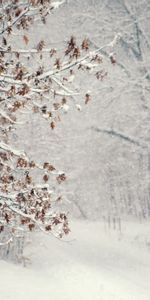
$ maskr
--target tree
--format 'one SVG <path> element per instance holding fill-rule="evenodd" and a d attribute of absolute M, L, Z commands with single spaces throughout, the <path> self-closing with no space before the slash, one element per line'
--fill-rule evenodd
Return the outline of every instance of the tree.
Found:
<path fill-rule="evenodd" d="M 33 0 L 23 1 L 19 0 L 7 1 L 0 0 L 0 17 L 1 21 L 0 36 L 1 41 L 0 52 L 0 89 L 1 93 L 0 102 L 0 133 L 1 137 L 0 146 L 0 169 L 1 173 L 0 178 L 0 232 L 5 233 L 4 240 L 0 245 L 9 245 L 21 231 L 39 229 L 44 232 L 50 233 L 59 238 L 69 233 L 68 221 L 67 214 L 58 209 L 59 203 L 62 199 L 62 195 L 55 193 L 55 189 L 51 187 L 52 177 L 55 177 L 55 184 L 61 185 L 66 179 L 65 173 L 56 169 L 51 162 L 46 161 L 41 165 L 36 161 L 30 159 L 29 155 L 22 150 L 18 150 L 13 146 L 11 138 L 13 132 L 20 122 L 26 123 L 26 118 L 23 118 L 22 112 L 27 113 L 38 114 L 39 118 L 44 118 L 48 123 L 52 132 L 59 123 L 62 114 L 68 112 L 70 103 L 73 99 L 75 108 L 79 111 L 82 109 L 80 103 L 76 103 L 75 98 L 80 92 L 70 87 L 75 77 L 77 72 L 83 71 L 88 72 L 93 70 L 94 78 L 101 81 L 108 74 L 100 67 L 104 59 L 100 53 L 105 47 L 111 50 L 110 59 L 111 64 L 115 64 L 115 60 L 112 51 L 119 37 L 117 34 L 112 42 L 93 51 L 89 51 L 89 43 L 88 39 L 84 38 L 81 44 L 78 44 L 74 36 L 71 37 L 62 54 L 54 48 L 46 48 L 46 41 L 42 40 L 38 41 L 36 48 L 29 49 L 29 32 L 31 27 L 39 20 L 46 25 L 46 17 L 52 13 L 57 8 L 65 3 L 65 1 L 57 2 L 46 0 Z M 20 32 L 22 36 L 22 41 L 21 48 L 17 48 L 15 45 L 16 36 Z M 86 105 L 91 101 L 91 94 L 87 91 L 83 98 Z M 42 184 L 37 184 L 37 174 L 40 176 Z M 47 69 L 47 61 L 50 61 L 49 66 Z"/>

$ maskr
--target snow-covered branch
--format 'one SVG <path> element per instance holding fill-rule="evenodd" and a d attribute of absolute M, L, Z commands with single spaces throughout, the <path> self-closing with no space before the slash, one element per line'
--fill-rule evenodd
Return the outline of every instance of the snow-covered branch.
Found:
<path fill-rule="evenodd" d="M 84 56 L 70 63 L 65 64 L 64 66 L 59 69 L 53 70 L 52 70 L 45 72 L 38 77 L 39 79 L 40 80 L 53 75 L 61 73 L 67 70 L 79 65 L 84 61 L 85 61 L 95 55 L 101 52 L 103 49 L 108 47 L 110 45 L 108 44 L 105 45 L 101 47 L 100 47 L 94 51 L 90 52 Z"/>
<path fill-rule="evenodd" d="M 21 14 L 10 23 L 7 23 L 7 24 L 0 33 L 0 35 L 4 34 L 9 28 L 11 28 L 16 24 L 25 16 L 26 16 L 26 15 L 29 11 L 29 6 L 30 8 L 29 4 L 22 12 L 23 13 L 19 13 Z"/>
<path fill-rule="evenodd" d="M 0 246 L 4 246 L 8 245 L 13 242 L 13 237 L 9 238 L 6 242 L 0 242 Z"/>
<path fill-rule="evenodd" d="M 11 49 L 11 50 L 1 47 L 0 48 L 0 52 L 3 53 L 13 53 L 17 54 L 15 53 L 22 54 L 33 54 L 50 53 L 52 49 L 53 48 L 44 48 L 40 50 L 40 53 L 39 50 L 32 48 L 34 49 Z"/>
<path fill-rule="evenodd" d="M 18 150 L 3 142 L 0 142 L 0 148 L 6 151 L 8 151 L 12 153 L 16 156 L 26 157 L 26 153 L 25 155 L 24 151 L 20 150 Z"/>

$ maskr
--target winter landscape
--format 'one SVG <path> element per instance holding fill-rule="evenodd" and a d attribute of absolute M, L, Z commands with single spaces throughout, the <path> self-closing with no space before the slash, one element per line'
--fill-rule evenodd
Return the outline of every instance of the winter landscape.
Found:
<path fill-rule="evenodd" d="M 150 109 L 149 99 L 150 91 L 150 4 L 149 0 L 64 0 L 60 1 L 48 0 L 0 0 L 0 7 L 0 300 L 60 300 L 150 300 L 150 145 L 149 115 Z"/>

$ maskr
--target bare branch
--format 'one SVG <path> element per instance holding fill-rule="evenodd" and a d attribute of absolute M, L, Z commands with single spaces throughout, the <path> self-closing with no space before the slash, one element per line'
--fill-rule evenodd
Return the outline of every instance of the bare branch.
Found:
<path fill-rule="evenodd" d="M 145 143 L 135 139 L 134 137 L 131 137 L 121 132 L 111 129 L 100 128 L 92 127 L 91 129 L 97 132 L 103 133 L 109 135 L 113 137 L 113 136 L 118 138 L 135 145 L 145 149 L 149 149 L 149 145 Z"/>

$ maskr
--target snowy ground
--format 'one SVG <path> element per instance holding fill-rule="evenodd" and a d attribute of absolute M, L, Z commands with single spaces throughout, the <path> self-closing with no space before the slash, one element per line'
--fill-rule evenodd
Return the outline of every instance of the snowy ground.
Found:
<path fill-rule="evenodd" d="M 72 232 L 69 238 L 74 240 L 68 243 L 59 241 L 44 235 L 35 235 L 32 243 L 27 246 L 26 251 L 26 255 L 31 258 L 31 262 L 26 268 L 22 266 L 0 261 L 0 300 L 70 300 L 150 300 L 150 228 L 149 223 L 138 224 L 136 223 L 123 223 L 123 233 L 121 234 L 112 230 L 104 229 L 103 223 L 79 221 L 71 224 Z"/>

